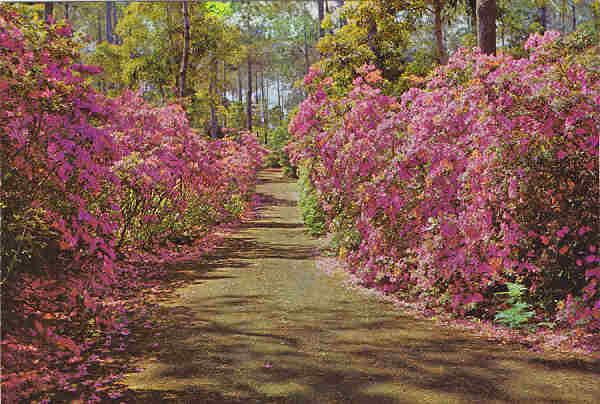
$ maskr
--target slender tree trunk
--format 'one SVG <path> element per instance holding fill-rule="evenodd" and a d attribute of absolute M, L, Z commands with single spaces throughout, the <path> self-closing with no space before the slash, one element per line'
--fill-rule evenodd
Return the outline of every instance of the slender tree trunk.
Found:
<path fill-rule="evenodd" d="M 304 33 L 304 46 L 305 66 L 305 73 L 308 74 L 310 68 L 309 55 L 308 41 L 307 38 L 306 28 L 305 26 Z"/>
<path fill-rule="evenodd" d="M 255 83 L 256 88 L 255 93 L 255 103 L 257 107 L 257 110 L 260 105 L 260 88 L 259 73 L 258 69 L 255 73 L 254 81 Z"/>
<path fill-rule="evenodd" d="M 70 4 L 68 3 L 64 3 L 65 9 L 65 19 L 68 20 L 70 19 Z"/>
<path fill-rule="evenodd" d="M 238 69 L 238 102 L 241 104 L 243 102 L 242 89 L 242 75 L 241 66 L 239 66 Z"/>
<path fill-rule="evenodd" d="M 115 31 L 116 28 L 118 24 L 117 6 L 117 2 L 113 2 L 112 7 L 112 30 L 113 42 L 119 45 L 120 41 Z"/>
<path fill-rule="evenodd" d="M 223 117 L 222 122 L 222 128 L 227 127 L 227 113 L 229 105 L 228 94 L 229 89 L 226 65 L 225 61 L 223 59 L 222 64 L 222 78 L 223 82 L 221 96 L 220 95 L 221 104 L 223 105 L 224 109 Z M 233 99 L 233 94 L 232 97 Z"/>
<path fill-rule="evenodd" d="M 216 100 L 218 96 L 216 89 L 218 69 L 217 61 L 215 58 L 211 63 L 212 70 L 210 80 L 209 90 L 210 102 L 210 137 L 214 139 L 217 138 L 218 126 L 217 116 L 216 111 Z"/>
<path fill-rule="evenodd" d="M 109 43 L 113 43 L 113 33 L 111 19 L 112 21 L 112 2 L 106 0 L 105 5 L 105 10 L 106 32 L 106 41 Z"/>
<path fill-rule="evenodd" d="M 246 109 L 247 117 L 247 127 L 248 131 L 252 132 L 252 63 L 250 55 L 248 55 L 247 62 L 247 70 L 248 68 L 247 75 L 248 82 L 247 89 L 247 111 Z"/>
<path fill-rule="evenodd" d="M 265 128 L 268 129 L 269 127 L 270 118 L 269 115 L 270 115 L 269 110 L 269 86 L 268 81 L 266 81 L 265 88 Z"/>
<path fill-rule="evenodd" d="M 318 34 L 321 39 L 324 35 L 324 31 L 322 27 L 322 23 L 324 18 L 324 11 L 325 13 L 324 6 L 324 0 L 317 0 L 318 14 L 319 27 Z"/>
<path fill-rule="evenodd" d="M 278 71 L 277 78 L 277 95 L 279 112 L 279 116 L 280 126 L 282 126 L 283 120 L 283 112 L 281 100 L 280 81 L 280 76 Z"/>
<path fill-rule="evenodd" d="M 170 50 L 168 58 L 172 62 L 169 65 L 169 73 L 175 76 L 175 91 L 178 96 L 180 89 L 180 77 L 179 70 L 177 70 L 177 44 L 177 39 L 174 34 L 172 30 L 167 30 L 171 52 Z M 167 20 L 167 24 L 170 26 L 174 26 L 175 22 L 172 15 L 171 10 L 171 4 L 165 4 L 165 9 Z M 176 6 L 176 4 L 173 5 Z M 181 66 L 178 67 L 181 68 Z"/>
<path fill-rule="evenodd" d="M 547 8 L 545 4 L 541 7 L 540 8 L 540 24 L 542 28 L 542 33 L 544 33 L 547 29 Z"/>
<path fill-rule="evenodd" d="M 227 99 L 228 85 L 229 84 L 228 81 L 227 74 L 226 65 L 225 61 L 222 61 L 222 67 L 223 89 L 222 95 L 224 99 Z"/>
<path fill-rule="evenodd" d="M 264 132 L 264 140 L 265 146 L 267 143 L 266 121 L 265 119 L 265 97 L 264 74 L 264 68 L 262 69 L 260 73 L 260 101 L 261 121 Z"/>
<path fill-rule="evenodd" d="M 573 4 L 571 5 L 572 17 L 572 30 L 573 32 L 576 31 L 577 27 L 577 23 L 576 8 L 575 4 Z"/>
<path fill-rule="evenodd" d="M 49 23 L 51 18 L 53 18 L 53 11 L 54 3 L 50 2 L 46 2 L 45 4 L 44 2 L 44 21 L 47 23 Z"/>
<path fill-rule="evenodd" d="M 478 22 L 478 46 L 484 54 L 492 55 L 496 55 L 496 17 L 497 15 L 496 0 L 478 0 L 477 8 Z"/>
<path fill-rule="evenodd" d="M 446 64 L 447 62 L 445 49 L 443 35 L 442 10 L 443 5 L 442 0 L 434 0 L 435 22 L 435 32 L 437 47 L 437 52 L 438 62 L 441 64 Z"/>
<path fill-rule="evenodd" d="M 188 5 L 187 1 L 182 1 L 182 8 L 184 23 L 184 42 L 183 51 L 180 70 L 180 87 L 179 96 L 184 98 L 186 87 L 186 77 L 188 65 L 189 52 L 190 36 L 190 25 Z"/>
<path fill-rule="evenodd" d="M 477 35 L 477 0 L 468 0 L 469 11 L 470 21 L 471 30 L 472 34 Z"/>

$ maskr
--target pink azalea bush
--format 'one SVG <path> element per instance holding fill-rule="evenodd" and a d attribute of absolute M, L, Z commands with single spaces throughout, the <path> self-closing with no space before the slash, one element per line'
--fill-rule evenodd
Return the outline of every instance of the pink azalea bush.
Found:
<path fill-rule="evenodd" d="M 564 41 L 551 31 L 542 36 L 534 35 L 526 42 L 529 58 L 515 59 L 509 55 L 487 56 L 475 51 L 459 50 L 446 66 L 440 67 L 423 82 L 423 88 L 413 88 L 398 97 L 384 95 L 377 86 L 381 79 L 374 67 L 365 66 L 348 94 L 340 98 L 330 91 L 331 79 L 313 69 L 304 80 L 310 93 L 289 126 L 294 140 L 288 147 L 293 160 L 307 169 L 327 217 L 329 228 L 336 234 L 340 256 L 364 284 L 391 293 L 408 293 L 430 304 L 447 306 L 457 313 L 473 313 L 489 317 L 505 307 L 498 292 L 506 291 L 507 282 L 517 282 L 528 287 L 528 302 L 555 321 L 592 330 L 600 329 L 599 178 L 600 79 L 597 54 L 588 51 L 569 56 Z"/>
<path fill-rule="evenodd" d="M 257 170 L 262 165 L 264 152 L 253 134 L 242 133 L 217 141 L 209 141 L 190 128 L 184 112 L 179 105 L 155 107 L 144 104 L 141 95 L 128 92 L 111 101 L 117 106 L 119 120 L 113 120 L 110 130 L 114 133 L 122 152 L 122 157 L 112 167 L 124 188 L 119 204 L 123 216 L 119 233 L 118 245 L 128 244 L 131 249 L 153 247 L 160 240 L 165 241 L 172 235 L 180 235 L 192 232 L 201 234 L 216 224 L 233 219 L 232 204 L 248 194 Z"/>
<path fill-rule="evenodd" d="M 146 104 L 138 94 L 128 93 L 111 100 L 89 86 L 89 77 L 101 69 L 77 63 L 79 57 L 68 25 L 45 24 L 17 13 L 10 5 L 1 5 L 0 10 L 0 181 L 2 293 L 2 392 L 4 401 L 34 403 L 79 400 L 101 402 L 118 397 L 118 391 L 108 387 L 119 375 L 98 376 L 99 365 L 109 358 L 111 349 L 123 350 L 127 343 L 131 307 L 124 303 L 165 276 L 164 264 L 180 258 L 181 252 L 193 257 L 210 249 L 218 240 L 214 235 L 219 225 L 239 219 L 252 207 L 251 191 L 266 152 L 252 135 L 242 133 L 211 143 L 191 128 L 182 109 L 178 105 L 154 106 Z M 187 247 L 174 254 L 173 244 L 185 235 Z"/>

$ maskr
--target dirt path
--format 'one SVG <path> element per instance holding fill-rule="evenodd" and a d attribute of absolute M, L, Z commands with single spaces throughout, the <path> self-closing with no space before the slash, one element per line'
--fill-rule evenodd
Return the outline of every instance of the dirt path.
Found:
<path fill-rule="evenodd" d="M 326 276 L 315 268 L 316 241 L 304 233 L 296 203 L 296 184 L 280 178 L 279 171 L 267 170 L 257 191 L 272 198 L 262 213 L 262 217 L 228 239 L 207 264 L 182 268 L 189 282 L 163 304 L 171 325 L 153 335 L 154 350 L 146 349 L 137 365 L 142 371 L 128 375 L 124 381 L 135 393 L 127 402 L 154 403 L 524 403 L 600 403 L 600 365 L 579 358 L 536 354 L 518 348 L 493 345 L 457 330 L 442 328 L 427 320 L 416 320 L 397 311 L 390 305 L 344 289 L 339 278 Z"/>

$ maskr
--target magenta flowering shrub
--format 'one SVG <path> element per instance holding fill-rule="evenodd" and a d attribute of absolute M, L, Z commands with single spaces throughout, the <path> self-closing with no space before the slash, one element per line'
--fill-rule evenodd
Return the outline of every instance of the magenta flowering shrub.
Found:
<path fill-rule="evenodd" d="M 119 202 L 123 217 L 119 231 L 118 246 L 127 245 L 131 248 L 153 247 L 170 236 L 193 232 L 204 233 L 216 224 L 233 219 L 233 214 L 225 208 L 232 200 L 248 194 L 265 152 L 260 146 L 256 137 L 249 134 L 240 134 L 238 139 L 228 138 L 217 141 L 209 141 L 191 128 L 180 105 L 156 107 L 145 104 L 139 94 L 125 93 L 115 100 L 120 120 L 113 120 L 111 128 L 122 151 L 122 158 L 115 162 L 112 168 L 119 178 L 123 189 Z"/>
<path fill-rule="evenodd" d="M 186 253 L 192 258 L 212 248 L 217 240 L 213 234 L 219 223 L 236 220 L 251 206 L 250 194 L 265 153 L 254 136 L 245 133 L 212 143 L 198 135 L 189 125 L 183 110 L 177 105 L 157 107 L 146 104 L 138 94 L 128 93 L 112 100 L 90 87 L 88 78 L 101 70 L 77 63 L 78 54 L 68 25 L 49 24 L 19 15 L 10 5 L 0 5 L 0 170 L 2 326 L 2 396 L 6 402 L 106 402 L 120 395 L 111 384 L 119 375 L 100 376 L 103 360 L 109 361 L 112 350 L 124 350 L 130 331 L 126 320 L 133 312 L 124 304 L 146 287 L 154 285 L 164 274 L 164 265 Z M 186 234 L 192 244 L 173 253 L 171 237 Z"/>
<path fill-rule="evenodd" d="M 340 99 L 328 93 L 329 79 L 320 72 L 311 71 L 304 82 L 311 91 L 289 127 L 295 141 L 287 147 L 295 161 L 310 168 L 311 181 L 319 193 L 331 229 L 339 233 L 340 253 L 350 269 L 367 284 L 391 293 L 402 289 L 436 304 L 445 304 L 461 314 L 477 308 L 481 314 L 490 316 L 502 307 L 495 292 L 506 290 L 506 282 L 517 282 L 528 286 L 530 302 L 557 320 L 594 329 L 600 328 L 600 270 L 598 144 L 600 121 L 600 78 L 596 53 L 568 54 L 556 33 L 548 32 L 543 37 L 535 35 L 526 42 L 530 57 L 518 60 L 506 55 L 493 56 L 462 50 L 423 83 L 423 88 L 412 88 L 398 98 L 385 96 L 376 86 L 381 77 L 370 67 L 365 67 L 349 93 Z"/>
<path fill-rule="evenodd" d="M 87 258 L 114 258 L 110 237 L 117 226 L 118 218 L 110 208 L 111 198 L 101 198 L 105 187 L 118 186 L 118 179 L 111 171 L 110 164 L 119 157 L 120 151 L 110 132 L 101 127 L 109 120 L 111 111 L 102 107 L 103 97 L 90 89 L 86 83 L 86 77 L 98 69 L 74 63 L 77 57 L 68 26 L 54 26 L 44 30 L 41 23 L 22 17 L 4 5 L 0 10 L 0 99 L 2 186 L 2 194 L 5 234 L 16 236 L 4 238 L 3 261 L 8 272 L 17 266 L 49 264 L 54 253 L 47 250 L 45 256 L 36 256 L 43 245 L 48 250 L 57 250 L 57 240 L 62 250 L 71 250 L 71 261 L 84 266 Z"/>

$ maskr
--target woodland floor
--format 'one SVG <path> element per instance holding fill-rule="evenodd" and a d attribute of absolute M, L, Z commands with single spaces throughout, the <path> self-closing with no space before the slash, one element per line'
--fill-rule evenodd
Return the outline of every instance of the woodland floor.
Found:
<path fill-rule="evenodd" d="M 162 301 L 155 315 L 161 316 L 162 326 L 152 330 L 139 329 L 133 364 L 138 371 L 127 374 L 123 382 L 130 390 L 120 401 L 131 403 L 452 403 L 600 403 L 600 365 L 583 357 L 563 354 L 531 352 L 520 346 L 493 344 L 465 331 L 437 325 L 431 321 L 416 319 L 399 311 L 390 304 L 345 288 L 342 274 L 327 275 L 315 266 L 319 243 L 305 232 L 298 208 L 296 183 L 282 178 L 279 170 L 264 170 L 257 190 L 267 200 L 258 219 L 248 223 L 236 233 L 227 235 L 224 243 L 203 263 L 191 263 L 174 268 L 176 285 Z"/>

